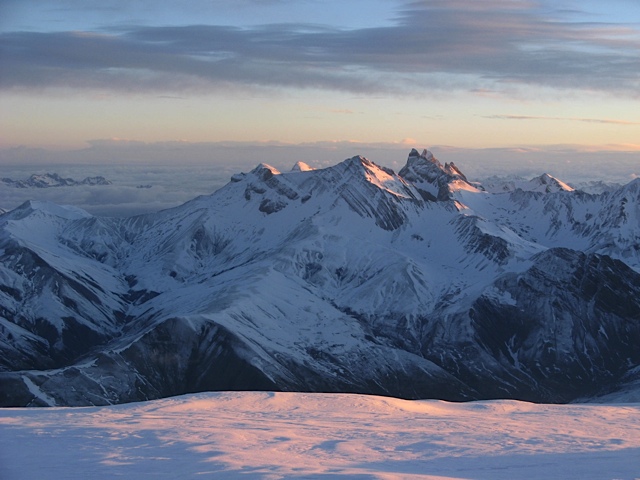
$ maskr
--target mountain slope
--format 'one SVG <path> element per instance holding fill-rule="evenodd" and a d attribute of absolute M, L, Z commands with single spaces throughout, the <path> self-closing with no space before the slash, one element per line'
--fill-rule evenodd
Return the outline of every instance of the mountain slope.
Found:
<path fill-rule="evenodd" d="M 285 174 L 263 163 L 248 173 L 235 175 L 224 188 L 168 211 L 124 219 L 95 218 L 75 208 L 30 202 L 0 217 L 0 352 L 0 403 L 4 405 L 75 405 L 117 403 L 205 390 L 255 389 L 373 393 L 410 398 L 440 398 L 456 400 L 505 397 L 541 401 L 568 401 L 613 391 L 640 361 L 632 347 L 640 340 L 639 180 L 602 196 L 567 190 L 545 192 L 517 190 L 494 195 L 470 182 L 454 164 L 442 164 L 429 152 L 413 151 L 399 174 L 357 156 L 330 168 L 314 170 L 302 164 Z"/>

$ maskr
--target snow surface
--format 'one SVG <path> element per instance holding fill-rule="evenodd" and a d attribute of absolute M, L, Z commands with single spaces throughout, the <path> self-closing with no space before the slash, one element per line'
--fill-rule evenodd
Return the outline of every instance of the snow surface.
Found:
<path fill-rule="evenodd" d="M 147 402 L 107 407 L 0 409 L 0 478 L 10 480 L 50 479 L 173 478 L 321 478 L 328 477 L 455 479 L 640 479 L 640 404 L 596 405 L 543 405 L 512 401 L 453 403 L 438 401 L 408 401 L 383 397 L 339 394 L 225 392 L 196 394 Z"/>

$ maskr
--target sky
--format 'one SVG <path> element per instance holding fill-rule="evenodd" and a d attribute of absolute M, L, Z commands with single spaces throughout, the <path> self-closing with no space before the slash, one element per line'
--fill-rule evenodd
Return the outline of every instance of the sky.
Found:
<path fill-rule="evenodd" d="M 640 175 L 640 3 L 635 0 L 421 0 L 194 0 L 189 2 L 137 0 L 0 0 L 0 165 L 100 164 L 154 162 L 168 163 L 253 164 L 256 146 L 284 165 L 300 160 L 331 164 L 353 155 L 369 153 L 372 161 L 396 168 L 411 148 L 431 148 L 442 161 L 454 160 L 471 170 L 501 169 L 523 173 L 558 163 L 583 172 L 599 164 L 602 175 L 615 173 L 617 182 Z M 617 169 L 602 167 L 611 161 Z"/>

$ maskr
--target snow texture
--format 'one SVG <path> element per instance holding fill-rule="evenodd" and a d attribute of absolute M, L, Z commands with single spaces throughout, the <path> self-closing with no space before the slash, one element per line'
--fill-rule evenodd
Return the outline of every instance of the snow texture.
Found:
<path fill-rule="evenodd" d="M 353 478 L 451 480 L 573 479 L 585 480 L 640 479 L 640 404 L 598 405 L 541 405 L 512 401 L 475 402 L 462 404 L 437 401 L 409 401 L 383 397 L 335 394 L 225 392 L 190 395 L 148 402 L 108 407 L 32 409 L 0 409 L 0 478 L 15 480 L 51 480 L 131 478 L 245 478 L 268 479 L 295 478 Z"/>

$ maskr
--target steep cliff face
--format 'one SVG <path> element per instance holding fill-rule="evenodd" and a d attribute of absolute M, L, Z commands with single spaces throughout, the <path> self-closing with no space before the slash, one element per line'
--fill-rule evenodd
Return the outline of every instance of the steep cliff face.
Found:
<path fill-rule="evenodd" d="M 469 313 L 478 343 L 514 375 L 536 379 L 538 387 L 547 391 L 553 401 L 569 401 L 577 395 L 589 395 L 604 389 L 615 379 L 621 378 L 631 366 L 640 363 L 640 355 L 634 341 L 640 336 L 639 276 L 625 264 L 610 257 L 555 248 L 533 256 L 534 265 L 522 274 L 508 274 L 495 281 L 492 286 L 475 301 Z"/>
<path fill-rule="evenodd" d="M 543 179 L 555 188 L 539 191 L 517 189 L 493 194 L 470 182 L 454 164 L 441 164 L 431 153 L 413 151 L 398 174 L 358 156 L 321 171 L 299 165 L 286 174 L 264 164 L 234 178 L 218 192 L 159 213 L 123 219 L 101 219 L 74 208 L 32 201 L 0 217 L 0 405 L 83 405 L 127 402 L 206 390 L 282 390 L 363 392 L 413 398 L 477 399 L 482 398 L 518 398 L 536 401 L 568 401 L 609 393 L 632 384 L 640 359 L 633 347 L 640 342 L 640 246 L 639 181 L 599 196 L 562 188 L 563 182 Z"/>

